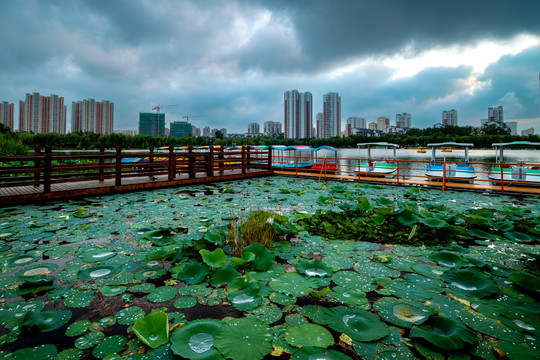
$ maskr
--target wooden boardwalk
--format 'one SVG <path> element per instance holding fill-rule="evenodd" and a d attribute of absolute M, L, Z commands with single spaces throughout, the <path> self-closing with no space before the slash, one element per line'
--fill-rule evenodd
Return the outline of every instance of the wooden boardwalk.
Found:
<path fill-rule="evenodd" d="M 118 147 L 115 154 L 106 154 L 102 149 L 99 154 L 87 155 L 53 155 L 49 147 L 43 155 L 37 148 L 35 154 L 30 156 L 0 157 L 0 162 L 19 162 L 14 165 L 0 168 L 0 207 L 58 200 L 63 200 L 128 192 L 215 182 L 229 181 L 273 175 L 271 152 L 252 152 L 248 147 L 238 148 L 233 151 L 227 151 L 220 147 L 199 150 L 192 148 L 178 150 L 171 147 L 166 152 L 154 153 L 152 147 L 149 153 L 139 153 L 134 155 L 144 158 L 141 162 L 124 161 L 133 159 L 134 154 L 124 152 Z"/>

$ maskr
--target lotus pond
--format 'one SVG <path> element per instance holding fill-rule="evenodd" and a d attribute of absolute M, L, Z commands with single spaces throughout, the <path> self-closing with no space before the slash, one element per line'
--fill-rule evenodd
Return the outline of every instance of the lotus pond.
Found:
<path fill-rule="evenodd" d="M 0 359 L 237 359 L 432 359 L 531 359 L 540 357 L 539 255 L 540 205 L 538 199 L 400 187 L 390 187 L 344 182 L 319 182 L 308 179 L 274 177 L 202 186 L 197 186 L 0 209 Z M 267 241 L 238 242 L 250 233 Z"/>

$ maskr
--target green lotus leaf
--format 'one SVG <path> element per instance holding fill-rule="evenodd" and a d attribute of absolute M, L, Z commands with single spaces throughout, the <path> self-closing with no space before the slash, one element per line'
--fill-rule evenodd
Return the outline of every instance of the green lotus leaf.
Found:
<path fill-rule="evenodd" d="M 49 310 L 51 311 L 38 312 L 34 312 L 28 313 L 23 325 L 29 327 L 36 326 L 40 332 L 48 332 L 59 328 L 68 322 L 72 315 L 71 311 L 67 310 Z"/>
<path fill-rule="evenodd" d="M 115 256 L 116 254 L 116 250 L 107 248 L 98 248 L 96 249 L 92 249 L 84 251 L 78 255 L 79 258 L 86 262 L 102 262 L 107 259 L 109 259 Z"/>
<path fill-rule="evenodd" d="M 370 306 L 365 293 L 361 291 L 356 290 L 346 287 L 339 286 L 335 286 L 331 291 L 331 296 L 336 300 L 344 304 L 359 307 L 366 309 L 369 309 Z"/>
<path fill-rule="evenodd" d="M 374 308 L 382 318 L 391 323 L 399 326 L 409 328 L 413 325 L 419 325 L 426 321 L 433 312 L 431 308 L 419 302 L 409 300 L 392 298 L 393 297 L 384 297 L 374 303 Z"/>
<path fill-rule="evenodd" d="M 255 309 L 250 311 L 248 317 L 252 317 L 261 320 L 267 324 L 271 324 L 281 320 L 283 316 L 283 312 L 279 307 L 274 304 L 269 304 L 266 298 L 263 298 L 262 305 Z"/>
<path fill-rule="evenodd" d="M 504 236 L 508 239 L 515 242 L 529 242 L 533 240 L 533 237 L 525 233 L 520 232 L 516 231 L 508 231 L 503 233 Z"/>
<path fill-rule="evenodd" d="M 430 255 L 430 259 L 434 261 L 439 265 L 451 268 L 458 267 L 462 267 L 470 263 L 466 259 L 459 255 L 454 252 L 448 251 L 437 251 L 439 252 L 434 252 Z"/>
<path fill-rule="evenodd" d="M 329 331 L 320 325 L 309 323 L 304 323 L 299 325 L 291 327 L 286 330 L 284 335 L 285 339 L 289 345 L 299 348 L 306 347 L 312 347 L 327 348 L 334 345 L 334 339 Z"/>
<path fill-rule="evenodd" d="M 79 349 L 88 349 L 98 344 L 105 336 L 103 332 L 97 331 L 93 331 L 89 333 L 82 336 L 75 340 L 75 346 Z"/>
<path fill-rule="evenodd" d="M 183 297 L 176 300 L 175 299 L 174 306 L 178 309 L 185 309 L 190 308 L 196 305 L 197 303 L 197 299 L 193 297 Z"/>
<path fill-rule="evenodd" d="M 436 218 L 431 217 L 429 218 L 424 218 L 420 219 L 420 222 L 427 226 L 431 228 L 441 229 L 447 227 L 448 227 L 448 223 L 446 221 Z"/>
<path fill-rule="evenodd" d="M 178 289 L 172 286 L 163 286 L 155 289 L 150 293 L 147 295 L 147 299 L 151 302 L 163 302 L 168 301 L 172 299 L 177 295 L 178 295 Z"/>
<path fill-rule="evenodd" d="M 38 264 L 27 267 L 19 271 L 17 274 L 20 278 L 27 279 L 37 278 L 44 277 L 55 271 L 58 267 L 58 265 L 51 263 L 44 263 L 42 264 Z"/>
<path fill-rule="evenodd" d="M 429 321 L 419 326 L 413 326 L 409 335 L 413 338 L 422 338 L 441 349 L 448 350 L 458 350 L 463 348 L 468 344 L 474 344 L 476 341 L 476 335 L 468 329 L 462 322 L 448 318 L 439 316 L 432 316 Z"/>
<path fill-rule="evenodd" d="M 137 320 L 132 327 L 133 331 L 142 342 L 154 349 L 168 342 L 169 336 L 169 326 L 168 317 L 166 313 L 162 311 L 155 311 Z"/>
<path fill-rule="evenodd" d="M 81 335 L 87 331 L 91 324 L 91 322 L 87 320 L 82 320 L 73 323 L 69 325 L 65 332 L 66 336 L 77 336 Z"/>
<path fill-rule="evenodd" d="M 296 265 L 296 268 L 300 273 L 310 277 L 322 277 L 331 276 L 333 273 L 332 269 L 318 260 L 314 260 L 300 259 Z"/>
<path fill-rule="evenodd" d="M 129 292 L 138 293 L 149 293 L 153 291 L 156 287 L 154 284 L 147 282 L 148 283 L 143 283 L 138 285 L 130 286 L 128 289 Z"/>
<path fill-rule="evenodd" d="M 99 322 L 98 321 L 100 327 L 104 328 L 116 324 L 117 319 L 115 317 L 111 316 L 107 316 L 100 319 Z"/>
<path fill-rule="evenodd" d="M 129 307 L 119 310 L 115 315 L 120 325 L 130 325 L 132 324 L 138 319 L 145 316 L 145 312 L 142 308 L 135 306 L 131 306 L 133 307 Z"/>
<path fill-rule="evenodd" d="M 205 249 L 201 249 L 199 252 L 201 255 L 204 263 L 213 268 L 221 268 L 225 265 L 227 258 L 222 248 L 216 248 L 214 251 L 210 252 L 210 251 Z"/>
<path fill-rule="evenodd" d="M 213 319 L 202 319 L 189 322 L 179 327 L 172 333 L 170 338 L 171 342 L 171 349 L 175 354 L 188 359 L 205 360 L 218 360 L 223 358 L 214 346 L 214 340 L 222 325 L 221 321 Z"/>
<path fill-rule="evenodd" d="M 360 291 L 367 292 L 374 290 L 377 286 L 373 282 L 373 278 L 361 275 L 356 272 L 352 271 L 340 271 L 333 274 L 332 281 L 338 285 L 352 289 Z"/>
<path fill-rule="evenodd" d="M 263 321 L 252 318 L 240 318 L 233 319 L 223 324 L 214 340 L 214 344 L 224 357 L 236 360 L 247 360 L 260 359 L 269 353 L 272 347 L 273 335 L 272 330 Z"/>
<path fill-rule="evenodd" d="M 94 297 L 94 290 L 80 290 L 67 296 L 64 300 L 64 305 L 68 307 L 75 308 L 79 308 L 89 306 Z"/>
<path fill-rule="evenodd" d="M 118 295 L 123 293 L 126 291 L 127 287 L 122 285 L 115 285 L 109 286 L 111 285 L 106 285 L 100 289 L 100 291 L 104 296 L 109 297 Z"/>
<path fill-rule="evenodd" d="M 449 268 L 433 265 L 431 265 L 418 263 L 411 266 L 412 270 L 421 275 L 432 278 L 440 278 L 440 276 Z"/>
<path fill-rule="evenodd" d="M 264 246 L 259 243 L 255 242 L 250 245 L 244 248 L 242 252 L 246 251 L 255 254 L 255 259 L 248 263 L 252 268 L 256 270 L 263 271 L 269 269 L 272 265 L 275 259 L 274 253 L 269 250 Z"/>
<path fill-rule="evenodd" d="M 127 340 L 124 336 L 118 335 L 113 335 L 102 339 L 93 350 L 92 353 L 93 356 L 99 359 L 102 359 L 111 355 L 121 352 L 125 345 Z"/>
<path fill-rule="evenodd" d="M 282 274 L 278 277 L 270 281 L 269 286 L 275 291 L 283 293 L 287 295 L 291 295 L 297 297 L 307 296 L 313 289 L 318 287 L 318 283 L 312 278 L 307 278 L 297 273 L 290 272 Z"/>
<path fill-rule="evenodd" d="M 477 313 L 471 310 L 466 310 L 459 314 L 460 319 L 469 327 L 479 332 L 502 340 L 515 341 L 522 341 L 522 338 L 519 332 L 512 329 L 503 324 L 499 321 L 488 317 L 482 314 Z"/>
<path fill-rule="evenodd" d="M 537 359 L 538 359 L 538 348 L 533 348 L 525 343 L 519 343 L 507 341 L 498 341 L 497 348 L 504 353 L 509 360 Z"/>
<path fill-rule="evenodd" d="M 144 233 L 143 237 L 147 240 L 158 246 L 164 246 L 174 244 L 174 239 L 176 238 L 176 234 L 172 233 L 169 229 L 161 229 L 149 231 Z"/>
<path fill-rule="evenodd" d="M 143 270 L 137 271 L 134 276 L 136 280 L 140 280 L 157 279 L 166 274 L 167 270 L 163 268 L 148 268 Z"/>
<path fill-rule="evenodd" d="M 352 360 L 352 358 L 344 354 L 334 350 L 314 347 L 303 347 L 298 351 L 291 355 L 291 360 L 312 360 L 316 359 L 325 360 Z"/>
<path fill-rule="evenodd" d="M 408 211 L 404 211 L 396 217 L 396 218 L 401 225 L 406 226 L 412 226 L 417 223 L 418 223 L 419 219 L 418 216 L 414 215 L 412 212 Z"/>
<path fill-rule="evenodd" d="M 463 269 L 451 269 L 445 272 L 442 277 L 444 281 L 448 283 L 450 288 L 457 292 L 480 298 L 492 295 L 499 290 L 497 283 L 488 275 L 475 268 L 467 268 Z"/>
<path fill-rule="evenodd" d="M 353 267 L 354 270 L 362 275 L 370 277 L 389 277 L 396 278 L 401 275 L 400 271 L 395 270 L 381 263 L 374 261 L 363 261 L 355 264 Z"/>
<path fill-rule="evenodd" d="M 228 284 L 236 278 L 242 275 L 233 266 L 229 265 L 225 265 L 217 270 L 211 274 L 210 279 L 210 284 L 214 286 L 218 287 L 224 284 Z"/>
<path fill-rule="evenodd" d="M 5 357 L 5 359 L 16 360 L 54 360 L 58 352 L 58 351 L 55 345 L 49 344 L 45 344 L 29 348 L 18 349 L 9 356 Z"/>
<path fill-rule="evenodd" d="M 70 349 L 65 349 L 58 353 L 58 355 L 53 359 L 58 360 L 78 360 L 82 357 L 83 353 L 84 352 L 80 349 L 74 348 L 68 348 Z"/>
<path fill-rule="evenodd" d="M 117 274 L 121 271 L 121 267 L 117 266 L 107 265 L 100 265 L 96 266 L 90 267 L 78 271 L 78 277 L 83 280 L 87 280 L 100 279 L 109 278 Z"/>
<path fill-rule="evenodd" d="M 24 266 L 36 261 L 40 259 L 39 257 L 32 255 L 26 254 L 24 255 L 20 255 L 15 257 L 11 259 L 7 266 L 9 267 Z"/>
<path fill-rule="evenodd" d="M 538 298 L 540 290 L 540 277 L 524 272 L 514 272 L 508 276 L 508 279 L 519 286 L 526 291 L 535 294 Z"/>
<path fill-rule="evenodd" d="M 232 306 L 237 309 L 243 311 L 249 311 L 254 309 L 258 307 L 262 302 L 262 298 L 258 295 L 258 291 L 253 289 L 245 289 L 231 292 L 228 296 L 228 299 Z"/>
<path fill-rule="evenodd" d="M 340 306 L 330 309 L 327 314 L 326 319 L 329 326 L 336 331 L 342 332 L 357 341 L 372 341 L 377 340 L 386 336 L 389 334 L 389 329 L 380 319 L 377 315 L 360 309 L 350 308 Z"/>
<path fill-rule="evenodd" d="M 193 285 L 198 284 L 205 280 L 209 272 L 209 268 L 206 264 L 194 261 L 194 262 L 187 264 L 181 271 L 177 273 L 176 277 L 186 283 Z"/>

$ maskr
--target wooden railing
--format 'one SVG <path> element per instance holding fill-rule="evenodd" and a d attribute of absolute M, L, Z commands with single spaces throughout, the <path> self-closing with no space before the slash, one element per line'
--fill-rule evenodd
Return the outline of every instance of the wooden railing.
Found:
<path fill-rule="evenodd" d="M 101 147 L 98 153 L 69 155 L 63 154 L 55 154 L 50 146 L 44 149 L 36 148 L 34 154 L 21 156 L 0 156 L 0 187 L 43 186 L 43 192 L 50 192 L 52 184 L 69 182 L 96 181 L 102 182 L 108 179 L 114 179 L 115 186 L 121 186 L 123 179 L 134 177 L 148 177 L 154 179 L 158 177 L 173 180 L 180 176 L 191 178 L 202 176 L 212 177 L 221 175 L 226 170 L 240 170 L 245 173 L 252 169 L 271 169 L 272 159 L 272 150 L 257 151 L 246 146 L 233 150 L 228 150 L 222 147 L 208 147 L 204 149 L 189 147 L 180 149 L 172 147 L 156 149 L 151 147 L 146 152 L 126 152 L 119 147 L 112 151 L 106 151 Z M 142 160 L 135 162 L 128 161 L 135 158 Z"/>

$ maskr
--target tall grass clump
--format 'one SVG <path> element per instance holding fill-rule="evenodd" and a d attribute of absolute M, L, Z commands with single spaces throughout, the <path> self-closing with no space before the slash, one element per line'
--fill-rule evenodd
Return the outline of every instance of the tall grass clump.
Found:
<path fill-rule="evenodd" d="M 231 220 L 228 225 L 228 239 L 231 250 L 231 255 L 238 257 L 242 256 L 242 250 L 256 241 L 272 251 L 274 241 L 277 235 L 276 231 L 273 225 L 275 214 L 270 211 L 262 210 L 255 210 L 257 211 L 252 211 L 239 219 Z"/>

